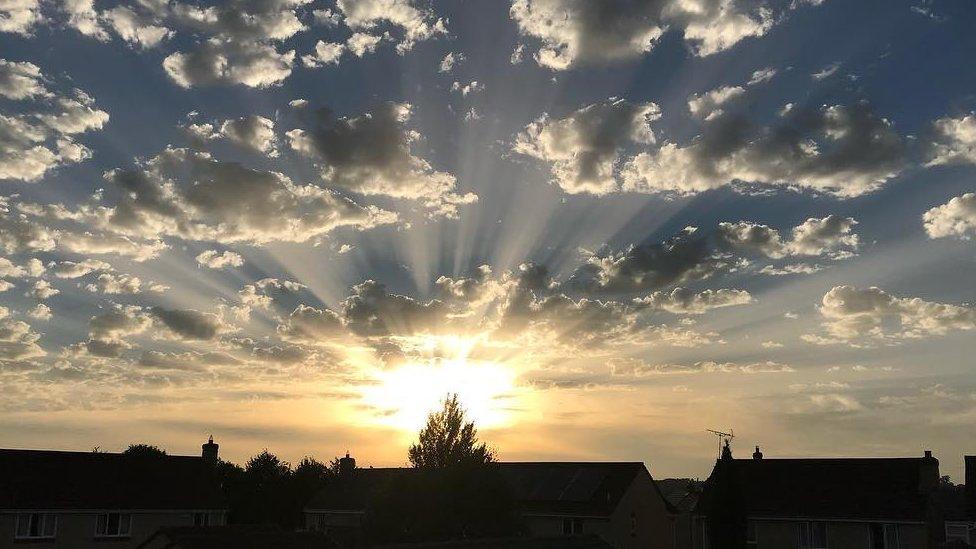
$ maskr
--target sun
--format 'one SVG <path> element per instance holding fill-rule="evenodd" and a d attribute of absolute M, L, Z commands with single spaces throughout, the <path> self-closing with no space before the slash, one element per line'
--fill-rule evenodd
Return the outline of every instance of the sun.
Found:
<path fill-rule="evenodd" d="M 490 428 L 508 425 L 511 419 L 510 401 L 515 389 L 515 372 L 502 363 L 469 359 L 468 355 L 477 342 L 473 339 L 454 336 L 426 336 L 424 344 L 437 351 L 432 357 L 406 363 L 391 370 L 375 372 L 376 383 L 363 389 L 363 400 L 371 409 L 380 411 L 377 419 L 380 423 L 413 433 L 423 426 L 429 413 L 437 408 L 448 394 L 456 393 L 466 410 L 469 420 L 473 420 L 479 428 Z"/>

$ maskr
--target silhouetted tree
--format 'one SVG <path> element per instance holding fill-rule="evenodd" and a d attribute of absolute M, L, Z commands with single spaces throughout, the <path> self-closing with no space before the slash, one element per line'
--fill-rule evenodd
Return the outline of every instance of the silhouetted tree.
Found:
<path fill-rule="evenodd" d="M 450 394 L 443 401 L 441 410 L 431 413 L 424 428 L 420 431 L 418 442 L 409 448 L 408 459 L 413 467 L 426 469 L 450 467 L 456 465 L 484 465 L 494 461 L 494 454 L 485 443 L 478 443 L 477 430 L 473 422 L 466 422 L 465 411 L 459 402 L 457 394 Z"/>
<path fill-rule="evenodd" d="M 494 454 L 485 444 L 478 441 L 474 422 L 468 422 L 456 395 L 448 395 L 442 403 L 441 409 L 430 414 L 424 428 L 420 431 L 418 442 L 410 447 L 407 458 L 414 467 L 394 476 L 380 488 L 372 501 L 370 532 L 377 542 L 437 541 L 449 539 L 510 536 L 519 532 L 514 500 L 494 461 Z"/>
<path fill-rule="evenodd" d="M 125 455 L 135 457 L 163 457 L 167 455 L 165 450 L 153 445 L 141 443 L 136 444 L 131 444 L 121 453 Z"/>

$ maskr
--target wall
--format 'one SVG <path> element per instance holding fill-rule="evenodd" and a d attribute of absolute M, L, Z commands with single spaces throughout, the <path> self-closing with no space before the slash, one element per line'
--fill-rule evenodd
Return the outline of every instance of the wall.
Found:
<path fill-rule="evenodd" d="M 649 473 L 644 468 L 624 494 L 611 517 L 609 536 L 604 538 L 619 549 L 672 549 L 674 545 L 674 526 L 664 501 L 660 495 Z M 636 530 L 632 531 L 632 512 L 637 518 Z"/>
<path fill-rule="evenodd" d="M 162 527 L 193 525 L 193 512 L 132 513 L 130 535 L 125 538 L 95 538 L 96 513 L 59 513 L 55 540 L 15 540 L 16 515 L 4 512 L 0 516 L 0 549 L 14 548 L 23 549 L 26 545 L 33 549 L 65 548 L 78 549 L 98 548 L 103 549 L 122 549 L 135 548 Z"/>

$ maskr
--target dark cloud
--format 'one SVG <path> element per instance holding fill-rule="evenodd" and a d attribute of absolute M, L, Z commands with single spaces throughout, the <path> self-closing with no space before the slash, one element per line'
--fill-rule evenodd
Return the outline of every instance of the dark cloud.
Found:
<path fill-rule="evenodd" d="M 182 339 L 193 340 L 213 340 L 224 327 L 219 318 L 215 315 L 194 310 L 184 309 L 168 309 L 160 307 L 152 307 L 151 314 L 177 336 Z"/>

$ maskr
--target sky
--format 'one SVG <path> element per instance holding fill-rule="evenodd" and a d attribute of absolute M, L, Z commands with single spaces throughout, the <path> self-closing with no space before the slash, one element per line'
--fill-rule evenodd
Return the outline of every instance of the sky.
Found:
<path fill-rule="evenodd" d="M 0 10 L 0 447 L 118 450 L 140 441 L 190 455 L 213 433 L 225 458 L 240 462 L 265 448 L 294 463 L 306 454 L 325 460 L 349 450 L 364 465 L 400 465 L 424 417 L 447 394 L 456 392 L 500 460 L 643 460 L 655 477 L 708 476 L 718 442 L 706 429 L 734 431 L 733 452 L 744 458 L 759 444 L 766 456 L 916 456 L 933 449 L 945 473 L 959 480 L 976 418 L 976 243 L 976 32 L 976 4 L 968 0 L 235 0 L 211 3 L 188 0 L 4 0 Z"/>

